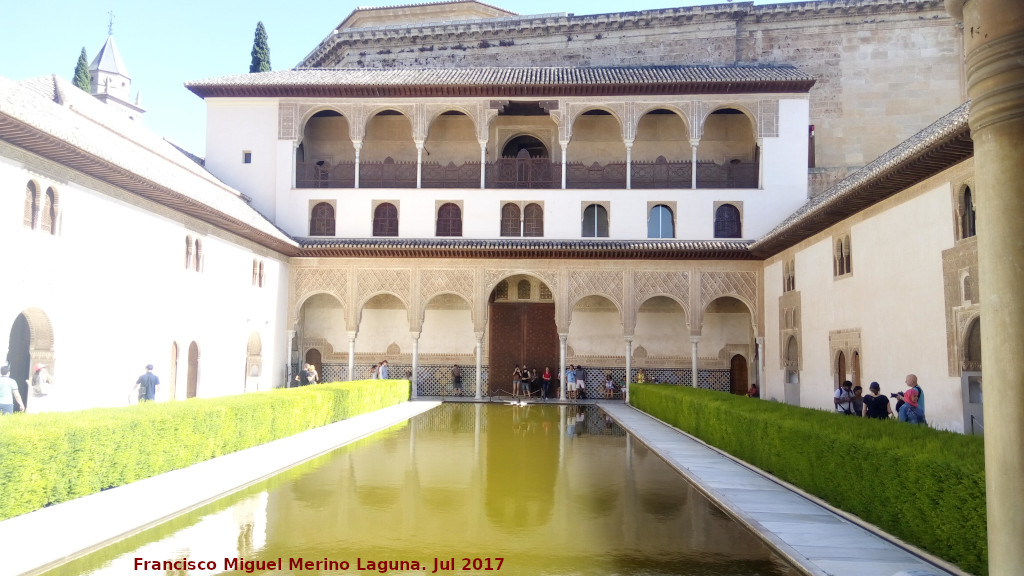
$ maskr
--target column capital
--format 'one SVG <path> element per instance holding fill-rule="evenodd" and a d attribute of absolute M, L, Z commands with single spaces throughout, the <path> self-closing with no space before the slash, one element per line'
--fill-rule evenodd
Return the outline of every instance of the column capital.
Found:
<path fill-rule="evenodd" d="M 701 337 L 698 335 L 691 335 L 690 338 L 690 342 L 693 344 L 698 344 L 700 340 Z"/>
<path fill-rule="evenodd" d="M 419 340 L 418 339 L 420 338 L 421 332 L 417 331 L 412 331 L 411 330 L 410 335 L 414 342 Z"/>
<path fill-rule="evenodd" d="M 362 140 L 353 140 L 352 142 L 353 146 L 357 151 L 360 150 L 363 144 Z"/>
<path fill-rule="evenodd" d="M 478 343 L 482 342 L 483 336 L 484 336 L 484 332 L 474 332 L 474 336 L 476 340 Z"/>
<path fill-rule="evenodd" d="M 565 344 L 567 342 L 568 334 L 566 333 L 559 333 L 558 336 L 559 340 L 561 344 Z"/>
<path fill-rule="evenodd" d="M 700 139 L 698 138 L 692 138 L 688 141 L 692 147 L 696 147 L 700 144 Z"/>
<path fill-rule="evenodd" d="M 624 335 L 624 339 L 626 343 L 632 343 L 634 339 L 634 335 L 630 334 L 628 335 Z"/>

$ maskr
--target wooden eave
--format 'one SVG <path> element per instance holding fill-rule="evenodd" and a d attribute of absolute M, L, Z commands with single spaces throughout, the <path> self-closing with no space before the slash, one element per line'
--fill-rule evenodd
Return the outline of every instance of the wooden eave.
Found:
<path fill-rule="evenodd" d="M 417 98 L 444 97 L 521 98 L 653 96 L 665 95 L 807 93 L 816 81 L 812 79 L 795 79 L 791 80 L 749 80 L 696 82 L 577 84 L 482 85 L 477 84 L 388 85 L 292 84 L 242 85 L 185 85 L 200 98 L 215 97 L 335 98 Z"/>
<path fill-rule="evenodd" d="M 524 259 L 619 260 L 755 260 L 748 250 L 749 241 L 651 241 L 506 239 L 482 240 L 460 239 L 413 239 L 391 238 L 356 239 L 328 238 L 300 238 L 301 257 L 388 258 Z"/>
<path fill-rule="evenodd" d="M 252 241 L 260 245 L 285 255 L 294 256 L 299 252 L 296 246 L 218 211 L 195 199 L 144 178 L 113 163 L 83 150 L 7 115 L 0 114 L 0 139 L 34 154 L 57 162 L 81 173 L 127 191 L 138 196 L 165 206 Z"/>

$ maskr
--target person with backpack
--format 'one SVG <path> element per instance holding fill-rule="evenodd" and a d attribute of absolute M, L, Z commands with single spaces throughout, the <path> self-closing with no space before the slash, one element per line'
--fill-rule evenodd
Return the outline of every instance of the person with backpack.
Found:
<path fill-rule="evenodd" d="M 909 374 L 904 381 L 909 388 L 904 394 L 903 399 L 905 403 L 899 408 L 898 415 L 898 419 L 902 422 L 928 425 L 925 417 L 924 398 L 924 393 L 918 382 L 917 376 L 913 374 Z"/>
<path fill-rule="evenodd" d="M 841 387 L 836 390 L 834 394 L 834 404 L 836 412 L 840 414 L 850 415 L 854 415 L 852 399 L 853 401 L 852 382 L 847 380 L 842 383 Z"/>

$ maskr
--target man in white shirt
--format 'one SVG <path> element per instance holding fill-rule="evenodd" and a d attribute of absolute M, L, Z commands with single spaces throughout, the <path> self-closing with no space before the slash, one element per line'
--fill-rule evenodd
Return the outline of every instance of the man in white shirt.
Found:
<path fill-rule="evenodd" d="M 844 381 L 839 389 L 836 390 L 834 394 L 834 404 L 837 413 L 849 415 L 853 415 L 854 413 L 852 403 L 853 393 L 851 389 L 852 385 L 852 381 Z"/>

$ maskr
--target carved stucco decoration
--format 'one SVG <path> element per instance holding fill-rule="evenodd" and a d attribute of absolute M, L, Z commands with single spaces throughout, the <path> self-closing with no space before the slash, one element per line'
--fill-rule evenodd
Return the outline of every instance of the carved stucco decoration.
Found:
<path fill-rule="evenodd" d="M 601 295 L 606 297 L 617 305 L 620 312 L 624 309 L 622 298 L 624 286 L 622 273 L 614 271 L 578 271 L 574 270 L 569 273 L 569 293 L 568 308 L 571 310 L 581 298 L 591 295 Z"/>
<path fill-rule="evenodd" d="M 512 276 L 521 275 L 531 276 L 537 278 L 546 284 L 553 294 L 558 294 L 558 286 L 557 271 L 550 270 L 494 269 L 486 269 L 485 274 L 486 285 L 485 288 L 486 292 L 481 296 L 489 297 L 490 293 L 496 286 L 499 282 Z"/>
<path fill-rule="evenodd" d="M 297 322 L 299 317 L 299 310 L 302 304 L 312 295 L 322 293 L 329 294 L 336 298 L 341 306 L 345 307 L 347 302 L 348 282 L 348 273 L 345 269 L 319 268 L 303 268 L 295 270 L 292 283 L 292 299 L 293 321 Z"/>
<path fill-rule="evenodd" d="M 419 282 L 421 306 L 426 306 L 431 299 L 441 294 L 455 294 L 461 296 L 475 313 L 474 301 L 475 281 L 475 274 L 473 270 L 467 269 L 425 269 L 420 272 Z"/>
<path fill-rule="evenodd" d="M 406 269 L 365 269 L 357 271 L 357 280 L 358 292 L 357 301 L 361 309 L 370 298 L 379 294 L 392 294 L 404 304 L 408 310 L 410 302 L 411 286 L 411 271 Z"/>
<path fill-rule="evenodd" d="M 687 317 L 690 318 L 689 301 L 689 276 L 687 272 L 665 271 L 639 271 L 634 274 L 633 303 L 636 310 L 647 300 L 655 296 L 672 296 L 682 307 Z"/>
<path fill-rule="evenodd" d="M 701 291 L 701 310 L 706 309 L 709 303 L 719 297 L 728 296 L 736 297 L 747 304 L 752 316 L 751 320 L 755 325 L 758 314 L 757 303 L 758 275 L 752 271 L 709 271 L 700 273 Z"/>
<path fill-rule="evenodd" d="M 778 137 L 779 101 L 776 99 L 772 100 L 759 100 L 757 108 L 758 119 L 757 121 L 758 137 Z"/>

